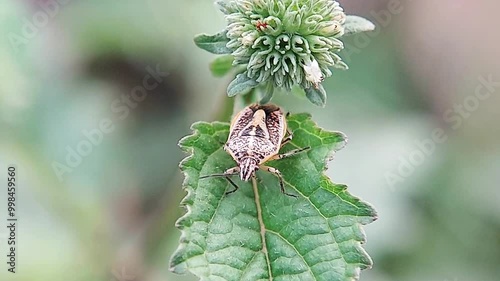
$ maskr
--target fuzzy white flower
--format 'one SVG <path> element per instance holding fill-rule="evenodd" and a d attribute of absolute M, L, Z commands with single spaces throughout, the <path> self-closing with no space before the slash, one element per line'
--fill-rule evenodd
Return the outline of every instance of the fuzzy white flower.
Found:
<path fill-rule="evenodd" d="M 314 86 L 316 88 L 318 88 L 319 83 L 324 79 L 323 75 L 317 61 L 313 58 L 311 59 L 306 61 L 303 67 L 305 73 L 305 77 L 307 81 L 311 82 Z"/>

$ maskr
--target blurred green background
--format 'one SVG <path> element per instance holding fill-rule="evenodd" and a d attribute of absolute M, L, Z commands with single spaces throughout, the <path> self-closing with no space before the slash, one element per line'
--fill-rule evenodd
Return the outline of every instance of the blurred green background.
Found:
<path fill-rule="evenodd" d="M 173 224 L 185 211 L 178 204 L 184 195 L 178 163 L 185 155 L 177 146 L 177 140 L 190 133 L 189 125 L 197 120 L 213 121 L 218 115 L 229 78 L 212 78 L 207 64 L 216 57 L 195 47 L 191 38 L 198 33 L 215 33 L 224 27 L 224 19 L 210 0 L 159 0 L 89 1 L 5 0 L 0 3 L 0 186 L 5 186 L 7 165 L 14 163 L 18 169 L 18 274 L 8 274 L 6 265 L 7 229 L 0 227 L 0 280 L 119 280 L 123 273 L 133 275 L 140 281 L 197 280 L 191 276 L 177 276 L 168 271 L 168 262 L 181 234 Z M 481 79 L 500 81 L 500 38 L 496 16 L 500 3 L 494 1 L 428 0 L 346 1 L 340 1 L 347 13 L 364 16 L 375 22 L 378 28 L 376 32 L 345 39 L 346 47 L 343 56 L 350 67 L 350 71 L 338 72 L 324 82 L 329 96 L 326 108 L 318 108 L 293 95 L 279 94 L 272 101 L 292 112 L 311 112 L 315 120 L 326 129 L 343 131 L 349 138 L 349 145 L 337 154 L 326 173 L 336 182 L 348 184 L 350 192 L 373 204 L 379 212 L 379 220 L 365 227 L 368 241 L 365 247 L 374 260 L 374 268 L 361 272 L 361 280 L 388 281 L 394 280 L 427 281 L 500 280 L 500 84 L 485 87 Z M 67 165 L 66 157 L 100 127 L 103 120 L 109 120 L 113 130 L 98 137 L 80 160 L 73 159 L 74 168 Z M 127 103 L 126 98 L 157 68 L 162 73 L 140 103 Z M 6 189 L 2 187 L 0 194 L 1 217 L 6 218 Z M 441 144 L 431 140 L 435 129 L 442 129 L 447 139 Z"/>

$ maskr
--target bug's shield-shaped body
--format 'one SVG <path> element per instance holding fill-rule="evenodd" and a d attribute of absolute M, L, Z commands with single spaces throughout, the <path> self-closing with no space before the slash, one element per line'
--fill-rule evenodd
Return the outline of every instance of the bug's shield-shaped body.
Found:
<path fill-rule="evenodd" d="M 226 195 L 234 192 L 239 188 L 229 177 L 239 173 L 241 180 L 247 181 L 254 175 L 256 170 L 261 169 L 270 173 L 278 177 L 281 192 L 289 196 L 296 197 L 296 195 L 290 194 L 285 191 L 283 178 L 281 172 L 275 168 L 263 165 L 266 161 L 281 159 L 292 156 L 309 149 L 309 147 L 295 149 L 279 155 L 279 151 L 283 144 L 292 139 L 291 133 L 285 137 L 287 130 L 287 124 L 283 113 L 280 108 L 274 105 L 260 105 L 254 104 L 245 108 L 235 116 L 231 123 L 229 136 L 224 148 L 233 158 L 237 162 L 238 166 L 227 169 L 224 173 L 200 176 L 200 179 L 212 177 L 224 177 L 235 189 L 226 193 Z"/>
<path fill-rule="evenodd" d="M 283 113 L 280 108 L 274 105 L 259 105 L 255 104 L 245 108 L 234 117 L 230 127 L 230 132 L 227 143 L 225 144 L 224 148 L 233 158 L 239 165 L 240 171 L 240 178 L 245 181 L 249 180 L 250 178 L 260 166 L 278 153 L 287 130 L 287 124 Z"/>

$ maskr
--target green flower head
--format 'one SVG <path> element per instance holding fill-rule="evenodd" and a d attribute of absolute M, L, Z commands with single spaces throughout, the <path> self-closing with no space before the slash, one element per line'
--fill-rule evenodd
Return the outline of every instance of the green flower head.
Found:
<path fill-rule="evenodd" d="M 227 23 L 227 28 L 219 34 L 210 38 L 213 43 L 217 42 L 221 44 L 215 53 L 228 53 L 232 55 L 233 61 L 233 66 L 244 65 L 244 71 L 229 85 L 228 94 L 233 95 L 263 84 L 269 93 L 265 96 L 272 96 L 273 88 L 283 88 L 289 91 L 293 86 L 297 85 L 306 91 L 306 95 L 313 103 L 324 105 L 326 94 L 320 83 L 327 77 L 332 75 L 332 68 L 346 69 L 347 65 L 342 61 L 338 54 L 343 48 L 343 43 L 338 38 L 346 33 L 345 25 L 348 18 L 337 1 L 330 0 L 234 0 L 226 2 L 217 2 L 220 9 L 225 15 Z M 197 44 L 201 47 L 210 40 L 202 40 L 198 37 Z"/>
<path fill-rule="evenodd" d="M 343 24 L 347 18 L 337 1 L 327 0 L 236 0 L 228 3 L 222 2 L 218 3 L 226 17 L 228 24 L 226 37 L 230 40 L 226 46 L 231 50 L 234 57 L 234 64 L 247 64 L 246 75 L 260 84 L 271 80 L 275 87 L 283 87 L 289 90 L 295 85 L 299 85 L 303 88 L 317 87 L 324 77 L 332 76 L 329 67 L 336 67 L 345 68 L 346 66 L 336 53 L 343 49 L 343 43 L 338 39 L 344 32 Z"/>

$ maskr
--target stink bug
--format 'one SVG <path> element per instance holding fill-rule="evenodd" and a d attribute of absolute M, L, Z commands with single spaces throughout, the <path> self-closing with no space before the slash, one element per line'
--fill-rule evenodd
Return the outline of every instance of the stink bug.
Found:
<path fill-rule="evenodd" d="M 281 159 L 294 155 L 310 148 L 310 147 L 295 149 L 283 154 L 279 154 L 280 148 L 286 143 L 292 139 L 292 134 L 288 131 L 285 116 L 278 106 L 269 104 L 264 105 L 253 104 L 245 108 L 234 117 L 231 123 L 228 139 L 224 146 L 224 150 L 230 154 L 237 163 L 237 166 L 228 169 L 223 173 L 203 176 L 199 179 L 211 177 L 225 177 L 234 188 L 232 191 L 226 192 L 226 195 L 236 191 L 238 187 L 229 177 L 239 173 L 241 180 L 248 181 L 251 177 L 255 177 L 255 172 L 259 169 L 269 172 L 275 175 L 279 180 L 281 192 L 289 196 L 295 197 L 297 196 L 285 192 L 283 178 L 281 172 L 275 168 L 264 165 L 266 161 Z"/>

